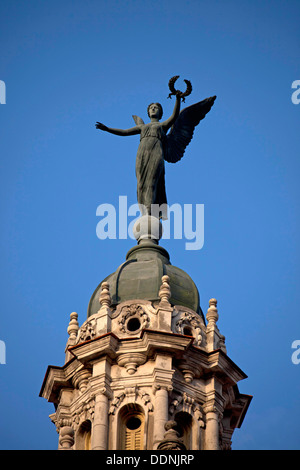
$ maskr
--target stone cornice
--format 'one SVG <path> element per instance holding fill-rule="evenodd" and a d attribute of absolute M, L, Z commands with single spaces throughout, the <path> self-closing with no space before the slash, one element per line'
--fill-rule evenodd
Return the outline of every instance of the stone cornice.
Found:
<path fill-rule="evenodd" d="M 210 352 L 206 352 L 199 348 L 193 345 L 193 338 L 186 336 L 167 332 L 144 329 L 137 337 L 119 338 L 113 333 L 107 333 L 99 337 L 78 344 L 69 348 L 69 351 L 74 357 L 62 367 L 49 365 L 39 394 L 51 402 L 57 403 L 59 391 L 63 388 L 67 388 L 72 387 L 72 379 L 75 373 L 81 369 L 85 365 L 89 365 L 101 357 L 106 356 L 122 365 L 128 363 L 127 356 L 131 354 L 141 354 L 145 357 L 134 361 L 137 366 L 147 358 L 154 357 L 157 352 L 171 355 L 176 359 L 191 364 L 198 365 L 201 378 L 207 377 L 211 375 L 217 375 L 225 384 L 234 385 L 241 380 L 247 378 L 246 374 L 220 349 L 215 350 Z"/>
<path fill-rule="evenodd" d="M 235 416 L 236 420 L 237 421 L 233 423 L 235 428 L 240 428 L 247 412 L 249 406 L 252 400 L 253 396 L 245 394 L 241 394 L 239 391 L 237 386 L 234 386 L 233 389 L 235 396 L 235 400 L 232 406 L 233 415 Z"/>
<path fill-rule="evenodd" d="M 125 354 L 135 352 L 144 354 L 148 357 L 154 355 L 157 350 L 176 355 L 181 356 L 183 352 L 189 348 L 193 341 L 193 338 L 187 337 L 182 335 L 166 332 L 143 329 L 138 337 L 119 338 L 113 333 L 107 333 L 103 335 L 73 346 L 69 350 L 74 357 L 79 361 L 83 363 L 91 363 L 103 355 L 107 355 L 112 359 L 116 359 Z"/>
<path fill-rule="evenodd" d="M 65 366 L 62 367 L 58 366 L 53 366 L 49 365 L 47 369 L 43 383 L 41 389 L 39 396 L 44 398 L 53 403 L 58 403 L 58 396 L 60 392 L 61 388 L 68 388 L 72 387 L 71 381 L 66 378 L 65 370 Z"/>
<path fill-rule="evenodd" d="M 51 402 L 56 403 L 58 402 L 58 396 L 62 388 L 73 388 L 73 380 L 77 373 L 81 373 L 80 372 L 83 368 L 83 364 L 74 358 L 62 366 L 55 366 L 49 365 L 46 372 L 40 392 L 39 396 L 44 398 Z"/>
<path fill-rule="evenodd" d="M 247 375 L 229 358 L 225 352 L 220 349 L 215 350 L 210 352 L 203 351 L 202 349 L 196 347 L 192 347 L 188 353 L 191 354 L 197 359 L 199 364 L 202 368 L 204 376 L 207 374 L 216 374 L 221 377 L 227 382 L 232 385 L 236 384 L 239 381 L 247 378 Z"/>

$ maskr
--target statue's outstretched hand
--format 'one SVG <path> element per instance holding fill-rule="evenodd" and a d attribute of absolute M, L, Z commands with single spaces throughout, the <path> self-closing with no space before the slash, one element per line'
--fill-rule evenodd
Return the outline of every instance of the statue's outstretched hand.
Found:
<path fill-rule="evenodd" d="M 103 124 L 99 122 L 95 122 L 97 123 L 95 124 L 96 128 L 101 130 L 105 131 L 107 130 L 107 126 L 106 126 Z"/>

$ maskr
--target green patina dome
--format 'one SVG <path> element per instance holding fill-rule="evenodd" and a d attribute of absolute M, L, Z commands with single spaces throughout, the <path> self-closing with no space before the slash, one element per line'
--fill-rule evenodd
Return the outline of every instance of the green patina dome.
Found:
<path fill-rule="evenodd" d="M 186 272 L 171 264 L 168 252 L 163 248 L 149 240 L 145 240 L 138 245 L 134 247 L 127 253 L 126 260 L 115 272 L 104 279 L 98 286 L 91 297 L 88 308 L 88 318 L 99 310 L 99 300 L 102 282 L 105 281 L 109 283 L 112 307 L 122 302 L 135 299 L 140 299 L 152 301 L 159 301 L 160 299 L 158 294 L 162 283 L 161 279 L 163 275 L 168 275 L 171 292 L 170 304 L 188 307 L 200 315 L 204 318 L 200 305 L 200 301 L 198 289 L 192 279 Z"/>

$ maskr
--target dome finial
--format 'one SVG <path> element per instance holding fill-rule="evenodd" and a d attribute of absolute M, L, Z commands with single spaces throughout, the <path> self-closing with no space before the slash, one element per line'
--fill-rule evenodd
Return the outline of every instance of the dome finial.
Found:
<path fill-rule="evenodd" d="M 165 303 L 169 304 L 169 300 L 171 296 L 171 291 L 169 281 L 170 280 L 168 275 L 165 275 L 161 277 L 162 283 L 159 291 L 160 303 L 167 304 Z"/>
<path fill-rule="evenodd" d="M 101 291 L 99 299 L 100 304 L 101 308 L 103 307 L 107 307 L 109 308 L 111 304 L 111 299 L 108 282 L 104 281 L 101 285 Z"/>
<path fill-rule="evenodd" d="M 78 315 L 75 311 L 70 314 L 70 319 L 67 331 L 69 338 L 68 338 L 65 350 L 65 362 L 69 361 L 71 357 L 71 353 L 67 349 L 72 346 L 76 343 L 77 335 L 79 330 Z"/>
<path fill-rule="evenodd" d="M 68 332 L 70 341 L 72 341 L 76 340 L 77 335 L 79 328 L 78 319 L 78 315 L 76 312 L 72 312 L 70 315 L 70 321 L 68 326 L 67 331 Z"/>
<path fill-rule="evenodd" d="M 209 300 L 209 307 L 207 311 L 206 317 L 209 324 L 216 324 L 219 318 L 217 306 L 217 300 L 214 298 L 213 298 Z"/>

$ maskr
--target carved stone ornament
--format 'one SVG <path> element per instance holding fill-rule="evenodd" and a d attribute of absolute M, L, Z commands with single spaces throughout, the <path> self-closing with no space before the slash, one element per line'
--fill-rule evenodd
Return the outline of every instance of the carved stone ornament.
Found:
<path fill-rule="evenodd" d="M 153 409 L 153 404 L 152 404 L 150 395 L 147 392 L 143 391 L 139 391 L 139 395 L 140 397 L 143 402 L 144 406 L 146 406 L 149 412 L 152 412 L 154 408 Z"/>
<path fill-rule="evenodd" d="M 53 424 L 55 425 L 57 433 L 59 433 L 61 428 L 65 427 L 70 427 L 72 424 L 72 420 L 70 417 L 64 416 L 60 416 L 57 412 L 55 413 L 54 413 L 49 416 Z"/>
<path fill-rule="evenodd" d="M 124 333 L 131 334 L 135 334 L 139 331 L 143 329 L 148 327 L 150 322 L 150 318 L 143 308 L 138 304 L 132 304 L 123 307 L 121 313 L 120 317 L 118 321 L 119 325 L 119 330 Z"/>
<path fill-rule="evenodd" d="M 85 321 L 87 322 L 83 324 L 79 331 L 78 338 L 78 342 L 81 342 L 93 339 L 95 337 L 96 333 L 96 323 L 94 319 L 93 320 Z"/>
<path fill-rule="evenodd" d="M 120 405 L 124 399 L 126 395 L 125 396 L 125 391 L 122 391 L 115 395 L 114 399 L 111 402 L 111 404 L 109 410 L 109 414 L 110 414 L 114 415 L 117 409 Z"/>
<path fill-rule="evenodd" d="M 136 402 L 139 397 L 146 408 L 147 406 L 148 411 L 151 412 L 153 411 L 153 406 L 150 395 L 146 391 L 141 390 L 137 387 L 130 387 L 123 390 L 116 394 L 111 403 L 109 410 L 109 414 L 114 415 L 121 404 L 125 398 L 130 401 Z"/>
<path fill-rule="evenodd" d="M 165 275 L 161 277 L 162 283 L 159 292 L 160 301 L 160 305 L 164 306 L 165 305 L 169 306 L 170 305 L 169 300 L 171 296 L 170 283 L 169 285 L 170 280 L 169 276 Z"/>
<path fill-rule="evenodd" d="M 183 394 L 175 398 L 171 403 L 169 408 L 169 412 L 172 417 L 176 412 L 182 411 L 187 413 L 193 416 L 195 420 L 199 421 L 199 426 L 204 429 L 205 425 L 204 418 L 204 413 L 200 404 L 196 402 L 194 398 L 190 396 L 184 391 Z"/>
<path fill-rule="evenodd" d="M 75 388 L 79 389 L 80 392 L 83 393 L 85 392 L 88 386 L 89 380 L 92 375 L 91 371 L 87 369 L 82 369 L 74 373 L 73 377 L 72 382 Z"/>
<path fill-rule="evenodd" d="M 191 330 L 192 335 L 196 338 L 194 344 L 199 347 L 202 342 L 202 337 L 201 322 L 197 314 L 196 314 L 189 312 L 185 312 L 181 314 L 180 318 L 176 323 L 176 324 L 175 328 L 177 333 L 181 334 L 185 334 L 184 330 L 185 326 L 188 326 Z"/>
<path fill-rule="evenodd" d="M 95 398 L 93 397 L 87 402 L 85 402 L 80 405 L 74 412 L 72 416 L 73 416 L 73 426 L 75 431 L 84 421 L 89 420 L 93 422 L 94 417 L 95 403 Z"/>
<path fill-rule="evenodd" d="M 121 367 L 125 367 L 126 370 L 129 375 L 133 375 L 136 371 L 138 366 L 142 365 L 143 364 L 147 361 L 147 355 L 143 353 L 132 351 L 134 352 L 128 353 L 124 353 L 120 355 L 117 359 L 117 364 Z"/>

